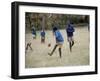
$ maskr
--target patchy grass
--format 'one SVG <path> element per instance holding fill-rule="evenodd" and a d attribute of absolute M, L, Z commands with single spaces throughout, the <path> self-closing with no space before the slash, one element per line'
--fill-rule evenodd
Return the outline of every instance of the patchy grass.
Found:
<path fill-rule="evenodd" d="M 64 30 L 60 30 L 60 31 L 62 34 L 64 38 L 64 43 L 62 49 L 62 58 L 59 57 L 58 47 L 52 56 L 49 56 L 48 53 L 51 52 L 51 51 L 53 48 L 55 44 L 55 37 L 53 36 L 52 31 L 46 31 L 46 37 L 45 41 L 46 40 L 45 44 L 41 44 L 41 40 L 40 33 L 41 32 L 37 31 L 37 38 L 33 40 L 32 35 L 31 33 L 26 34 L 25 40 L 27 41 L 25 43 L 27 44 L 29 42 L 33 43 L 31 45 L 33 50 L 30 50 L 30 49 L 26 51 L 25 58 L 25 67 L 28 68 L 44 67 L 51 67 L 66 66 L 74 66 L 85 65 L 89 65 L 89 38 L 90 40 L 89 36 L 89 32 L 87 28 L 88 27 L 77 27 L 79 28 L 75 28 L 74 38 L 75 42 L 75 43 L 73 47 L 72 52 L 70 52 L 69 47 L 69 45 L 67 39 L 66 31 Z M 51 47 L 48 47 L 49 42 L 51 45 Z"/>

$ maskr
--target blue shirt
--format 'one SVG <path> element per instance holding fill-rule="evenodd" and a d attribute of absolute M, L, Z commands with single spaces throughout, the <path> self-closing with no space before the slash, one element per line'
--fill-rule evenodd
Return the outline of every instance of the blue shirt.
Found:
<path fill-rule="evenodd" d="M 43 37 L 45 37 L 45 32 L 43 30 L 41 33 L 42 38 Z"/>
<path fill-rule="evenodd" d="M 36 33 L 35 29 L 32 29 L 32 34 L 35 35 L 36 35 Z"/>
<path fill-rule="evenodd" d="M 69 37 L 73 36 L 73 33 L 75 30 L 73 26 L 74 25 L 68 24 L 68 27 L 66 28 L 67 36 Z"/>
<path fill-rule="evenodd" d="M 56 42 L 64 42 L 64 40 L 60 32 L 58 30 L 54 32 L 56 38 Z"/>

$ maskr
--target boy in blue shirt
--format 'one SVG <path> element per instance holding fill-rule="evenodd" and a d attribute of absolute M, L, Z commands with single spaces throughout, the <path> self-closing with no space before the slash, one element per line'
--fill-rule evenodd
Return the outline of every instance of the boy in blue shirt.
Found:
<path fill-rule="evenodd" d="M 57 47 L 59 47 L 59 51 L 60 59 L 62 57 L 61 54 L 61 50 L 64 40 L 60 32 L 57 27 L 54 27 L 53 30 L 53 32 L 55 36 L 56 42 L 56 46 L 55 44 L 54 48 L 51 53 L 48 53 L 50 56 L 53 55 L 53 54 Z"/>
<path fill-rule="evenodd" d="M 66 28 L 67 36 L 69 44 L 70 50 L 71 51 L 72 51 L 72 47 L 74 44 L 73 33 L 75 30 L 72 24 L 70 23 L 69 22 Z"/>
<path fill-rule="evenodd" d="M 45 31 L 43 29 L 41 32 L 41 43 L 45 43 Z"/>

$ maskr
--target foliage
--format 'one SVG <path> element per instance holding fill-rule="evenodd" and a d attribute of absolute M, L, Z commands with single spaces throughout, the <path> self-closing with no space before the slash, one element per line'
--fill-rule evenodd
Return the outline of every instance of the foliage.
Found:
<path fill-rule="evenodd" d="M 66 14 L 59 14 L 45 13 L 34 13 L 26 12 L 25 16 L 25 20 L 26 30 L 31 30 L 33 26 L 34 26 L 36 30 L 46 29 L 44 30 L 52 29 L 52 25 L 55 24 L 59 25 L 59 29 L 62 29 L 66 27 L 68 21 L 72 22 L 74 24 L 83 24 L 84 25 L 89 24 L 89 16 L 87 15 L 80 15 Z"/>

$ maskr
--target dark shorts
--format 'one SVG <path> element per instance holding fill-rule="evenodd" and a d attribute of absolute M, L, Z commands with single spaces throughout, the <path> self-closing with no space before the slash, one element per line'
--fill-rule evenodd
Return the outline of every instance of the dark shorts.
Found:
<path fill-rule="evenodd" d="M 73 32 L 67 32 L 67 36 L 70 37 L 72 37 L 73 36 Z"/>

